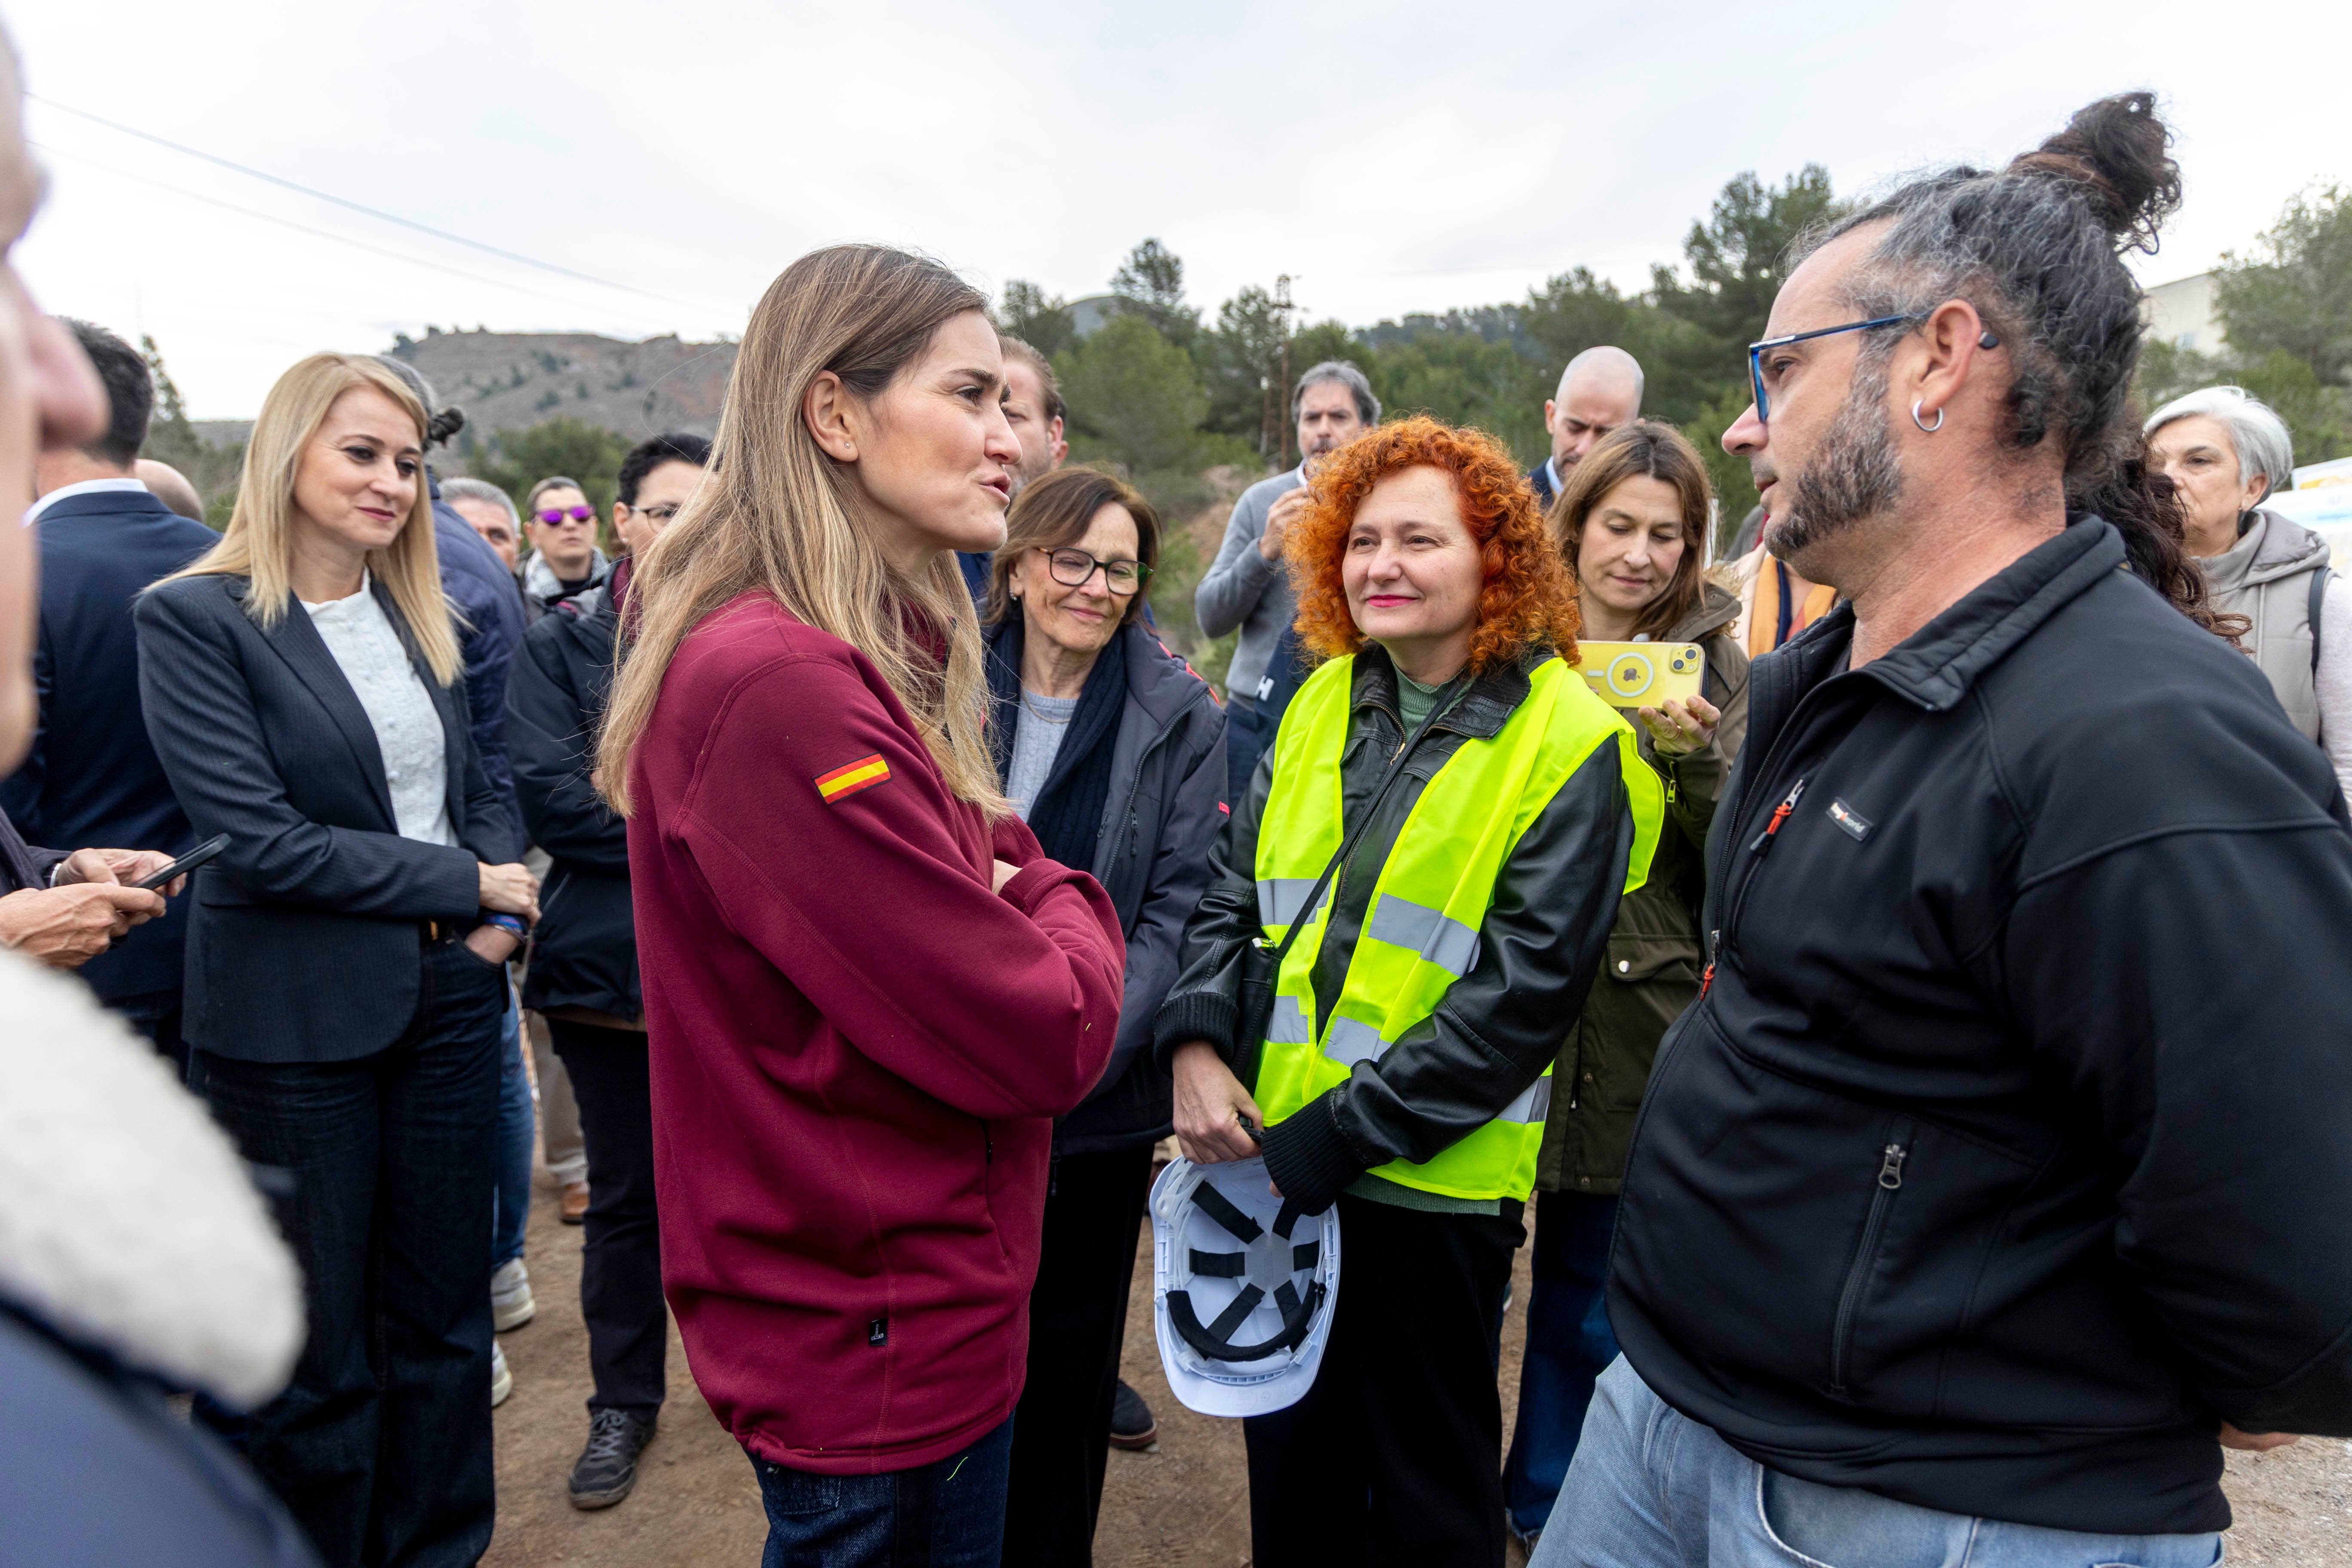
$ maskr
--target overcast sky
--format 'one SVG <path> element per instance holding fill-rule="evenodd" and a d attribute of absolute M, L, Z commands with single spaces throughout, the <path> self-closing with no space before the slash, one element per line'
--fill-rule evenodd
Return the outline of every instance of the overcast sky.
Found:
<path fill-rule="evenodd" d="M 44 307 L 157 338 L 196 416 L 249 416 L 278 371 L 316 348 L 380 350 L 428 324 L 698 337 L 736 331 L 773 274 L 814 245 L 862 238 L 923 247 L 992 290 L 1019 277 L 1070 297 L 1099 291 L 1132 244 L 1156 235 L 1184 258 L 1191 300 L 1205 307 L 1286 270 L 1310 315 L 1360 325 L 1404 312 L 1503 301 L 1577 264 L 1638 289 L 1730 175 L 1752 168 L 1770 182 L 1815 161 L 1849 194 L 1934 162 L 2006 160 L 2098 94 L 2147 85 L 2163 96 L 2189 196 L 2147 281 L 2196 273 L 2252 238 L 2298 190 L 2352 180 L 2342 62 L 2352 58 L 2352 5 L 1786 0 L 1781 5 L 962 5 L 951 0 L 865 0 L 854 6 L 710 0 L 242 5 L 226 13 L 177 0 L 1 4 L 35 95 L 626 289 L 556 276 L 327 205 L 31 102 L 26 116 L 55 184 L 19 262 Z"/>

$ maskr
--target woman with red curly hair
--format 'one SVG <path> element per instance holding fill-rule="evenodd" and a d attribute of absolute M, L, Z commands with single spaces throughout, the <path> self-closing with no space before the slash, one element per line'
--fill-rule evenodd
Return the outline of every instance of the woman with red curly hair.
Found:
<path fill-rule="evenodd" d="M 1174 1079 L 1174 1126 L 1188 1157 L 1202 1163 L 1261 1157 L 1286 1203 L 1310 1215 L 1339 1204 L 1345 1251 L 1336 1313 L 1316 1382 L 1295 1405 L 1245 1422 L 1256 1561 L 1500 1564 L 1505 1542 L 1495 1363 L 1501 1307 L 1553 1086 L 1548 1070 L 1598 973 L 1621 894 L 1643 880 L 1663 816 L 1663 794 L 1629 727 L 1570 667 L 1580 623 L 1573 586 L 1517 467 L 1492 438 L 1418 417 L 1379 427 L 1329 458 L 1286 546 L 1304 644 L 1325 661 L 1297 692 L 1212 860 L 1212 886 L 1185 930 L 1184 970 L 1156 1018 L 1153 1048 Z"/>

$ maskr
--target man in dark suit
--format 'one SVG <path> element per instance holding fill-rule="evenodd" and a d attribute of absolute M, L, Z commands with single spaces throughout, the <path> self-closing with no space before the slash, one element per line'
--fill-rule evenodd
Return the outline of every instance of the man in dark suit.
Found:
<path fill-rule="evenodd" d="M 1554 398 L 1545 403 L 1545 424 L 1552 444 L 1552 456 L 1528 475 L 1541 507 L 1548 511 L 1577 463 L 1605 436 L 1639 416 L 1645 379 L 1638 362 L 1627 351 L 1611 346 L 1589 348 L 1572 358 L 1564 370 Z"/>
<path fill-rule="evenodd" d="M 153 581 L 188 563 L 217 542 L 211 530 L 173 513 L 133 473 L 154 400 L 151 374 L 138 351 L 101 327 L 67 322 L 98 373 L 110 402 L 108 426 L 90 444 L 44 452 L 37 468 L 40 614 L 36 674 L 40 724 L 24 763 L 0 785 L 0 805 L 26 840 L 45 844 L 138 846 L 156 852 L 154 866 L 190 847 L 191 830 L 152 749 L 141 714 L 131 600 Z M 81 973 L 101 998 L 176 1061 L 185 913 L 175 900 L 160 918 L 82 958 Z M 60 857 L 59 880 L 99 880 L 112 851 L 97 851 L 85 879 L 75 871 L 82 857 Z M 75 922 L 94 922 L 101 912 L 94 890 L 79 896 Z"/>

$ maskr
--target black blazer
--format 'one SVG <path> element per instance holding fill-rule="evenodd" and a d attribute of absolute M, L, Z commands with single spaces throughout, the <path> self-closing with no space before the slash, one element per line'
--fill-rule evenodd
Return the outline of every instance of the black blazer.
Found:
<path fill-rule="evenodd" d="M 246 613 L 247 578 L 208 575 L 161 584 L 137 603 L 141 690 L 148 734 L 198 838 L 226 832 L 231 845 L 196 877 L 186 956 L 183 1033 L 194 1047 L 235 1059 L 276 1062 L 347 1061 L 387 1047 L 409 1026 L 418 1003 L 426 921 L 469 928 L 478 917 L 478 862 L 508 862 L 514 830 L 471 745 L 464 686 L 439 688 L 411 641 L 411 659 L 443 722 L 448 816 L 462 847 L 434 846 L 398 837 L 381 753 L 366 712 L 306 613 L 294 603 L 268 632 Z M 376 584 L 375 595 L 405 643 L 411 639 L 387 589 Z"/>
<path fill-rule="evenodd" d="M 148 584 L 186 565 L 219 541 L 212 530 L 172 512 L 146 490 L 87 493 L 58 501 L 39 518 L 40 627 L 36 668 L 41 727 L 22 766 L 0 786 L 0 806 L 33 842 L 73 847 L 97 846 L 179 853 L 191 846 L 190 829 L 141 723 L 132 601 Z M 115 1000 L 181 990 L 186 899 L 172 900 L 165 916 L 135 929 L 78 972 L 102 998 Z"/>

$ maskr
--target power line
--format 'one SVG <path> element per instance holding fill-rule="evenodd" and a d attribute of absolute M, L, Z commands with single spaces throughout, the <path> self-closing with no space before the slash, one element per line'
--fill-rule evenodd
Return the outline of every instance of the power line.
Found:
<path fill-rule="evenodd" d="M 572 310 L 590 311 L 675 329 L 676 322 L 605 306 L 593 306 L 509 281 L 399 252 L 383 249 L 367 242 L 262 212 L 108 165 L 79 153 L 27 139 L 27 145 L 124 179 L 284 228 L 354 248 L 379 258 L 397 261 L 562 304 Z"/>
<path fill-rule="evenodd" d="M 594 285 L 699 311 L 709 311 L 711 307 L 610 280 L 481 242 L 329 193 L 162 137 L 35 93 L 26 92 L 26 99 L 122 133 L 262 181 L 384 221 L 499 258 Z"/>

